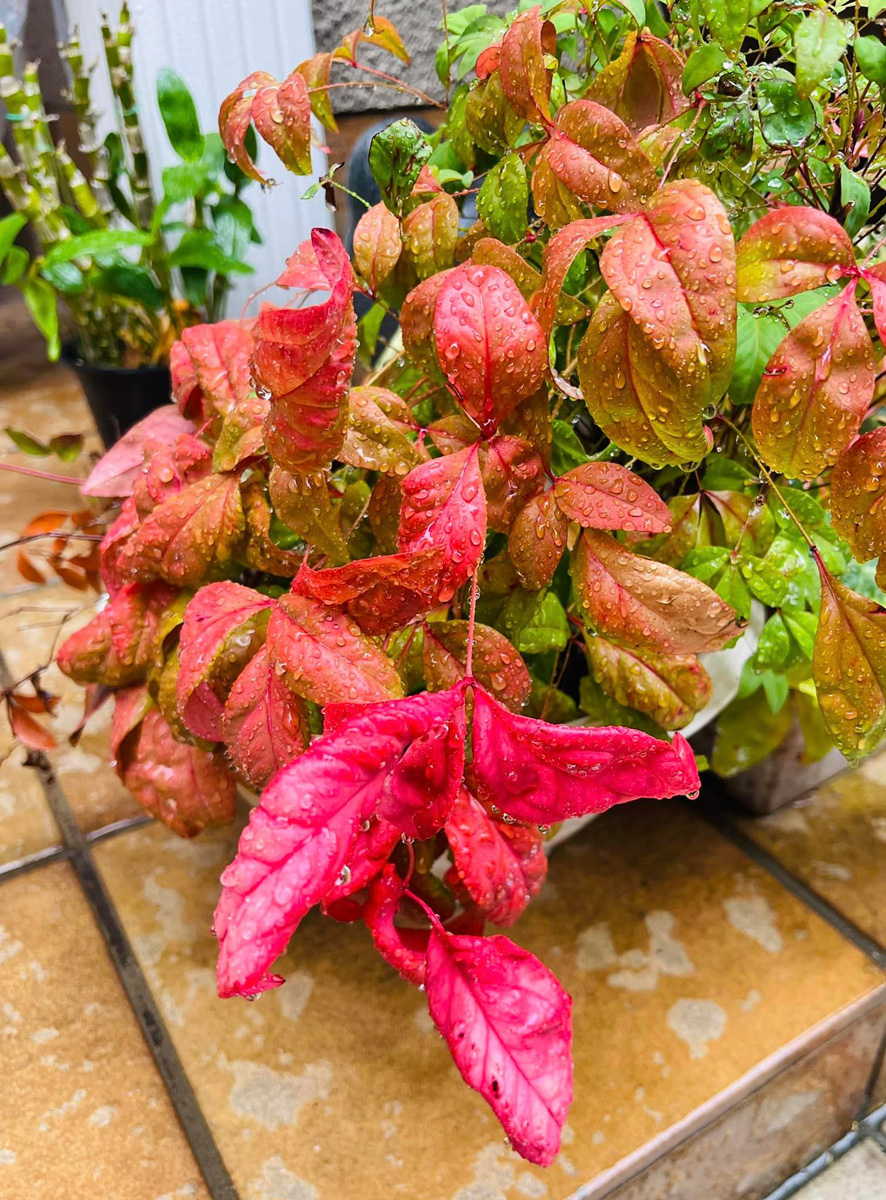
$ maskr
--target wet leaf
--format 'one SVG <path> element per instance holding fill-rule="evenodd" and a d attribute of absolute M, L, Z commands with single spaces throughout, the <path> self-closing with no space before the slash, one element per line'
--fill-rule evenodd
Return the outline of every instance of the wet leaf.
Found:
<path fill-rule="evenodd" d="M 722 44 L 732 55 L 740 50 L 746 29 L 751 17 L 751 0 L 700 0 L 700 7 L 709 27 L 713 40 Z"/>
<path fill-rule="evenodd" d="M 269 475 L 269 490 L 271 502 L 278 518 L 304 541 L 329 558 L 334 565 L 346 562 L 350 556 L 341 529 L 340 507 L 333 503 L 329 480 L 325 471 L 312 474 L 290 473 L 275 465 Z"/>
<path fill-rule="evenodd" d="M 410 407 L 401 397 L 385 388 L 368 386 L 351 389 L 348 399 L 348 427 L 340 456 L 342 460 L 353 466 L 403 476 L 424 460 L 427 454 L 409 436 L 419 429 Z"/>
<path fill-rule="evenodd" d="M 456 201 L 444 191 L 419 204 L 404 217 L 402 223 L 402 244 L 405 258 L 414 273 L 413 279 L 423 280 L 454 265 L 458 230 L 459 214 Z"/>
<path fill-rule="evenodd" d="M 552 72 L 545 60 L 545 56 L 556 54 L 556 35 L 553 23 L 542 18 L 540 5 L 521 13 L 511 22 L 502 39 L 499 66 L 502 90 L 518 112 L 532 124 L 541 124 L 551 119 L 550 98 Z"/>
<path fill-rule="evenodd" d="M 372 885 L 366 905 L 363 911 L 363 918 L 372 935 L 373 943 L 382 957 L 408 981 L 423 988 L 425 979 L 428 935 L 427 931 L 396 926 L 394 920 L 406 890 L 406 884 L 398 875 L 393 864 L 388 864 Z"/>
<path fill-rule="evenodd" d="M 517 514 L 529 499 L 541 491 L 544 485 L 544 464 L 537 452 L 526 439 L 505 435 L 499 435 L 480 445 L 478 452 L 487 506 L 488 527 L 498 532 L 508 533 Z"/>
<path fill-rule="evenodd" d="M 760 690 L 745 698 L 735 700 L 718 716 L 716 739 L 711 757 L 711 769 L 722 777 L 730 777 L 759 763 L 775 751 L 787 735 L 792 721 L 790 708 L 784 705 L 778 713 L 773 713 L 764 691 Z"/>
<path fill-rule="evenodd" d="M 857 432 L 874 394 L 874 356 L 871 342 L 855 299 L 855 282 L 799 323 L 780 345 L 768 365 L 753 405 L 752 426 L 757 447 L 768 467 L 793 477 L 811 479 L 833 464 Z"/>
<path fill-rule="evenodd" d="M 291 472 L 311 473 L 329 464 L 343 444 L 347 415 L 345 401 L 356 355 L 356 328 L 352 298 L 353 274 L 343 245 L 333 231 L 314 229 L 310 242 L 304 242 L 290 261 L 287 285 L 329 290 L 328 300 L 302 308 L 264 306 L 258 320 L 253 365 L 259 393 L 270 393 L 270 412 L 264 424 L 265 442 L 276 464 Z"/>
<path fill-rule="evenodd" d="M 832 217 L 816 208 L 785 206 L 771 211 L 755 222 L 739 242 L 737 249 L 738 299 L 749 304 L 779 299 L 836 282 L 855 267 L 855 256 L 852 244 L 841 225 Z"/>
<path fill-rule="evenodd" d="M 683 728 L 711 697 L 711 678 L 694 655 L 679 656 L 655 654 L 628 649 L 599 636 L 585 638 L 589 665 L 595 679 L 605 692 L 620 704 L 643 712 L 664 729 L 673 730 Z"/>
<path fill-rule="evenodd" d="M 834 528 L 849 544 L 855 557 L 862 562 L 886 553 L 886 511 L 883 504 L 886 485 L 886 427 L 880 427 L 863 435 L 846 450 L 836 462 L 831 476 L 830 513 Z"/>
<path fill-rule="evenodd" d="M 546 587 L 551 581 L 565 549 L 568 530 L 568 520 L 557 502 L 556 492 L 552 489 L 531 499 L 518 514 L 509 533 L 508 552 L 521 584 L 531 590 Z"/>
<path fill-rule="evenodd" d="M 234 767 L 252 788 L 262 790 L 278 770 L 287 765 L 304 751 L 310 740 L 310 728 L 306 704 L 286 686 L 271 669 L 268 651 L 263 647 L 251 660 L 235 682 L 225 703 L 222 724 L 222 736 Z"/>
<path fill-rule="evenodd" d="M 245 144 L 247 132 L 251 122 L 262 137 L 274 150 L 284 165 L 296 174 L 310 174 L 312 168 L 310 148 L 310 120 L 311 110 L 307 84 L 303 75 L 296 70 L 281 83 L 267 72 L 253 72 L 223 101 L 219 113 L 219 132 L 229 157 L 249 178 L 261 181 L 265 179 L 252 160 Z"/>
<path fill-rule="evenodd" d="M 586 527 L 600 529 L 613 529 L 644 533 L 660 533 L 670 529 L 671 517 L 669 509 L 650 486 L 626 468 L 616 463 L 592 462 L 577 467 L 558 478 L 553 487 L 556 503 L 568 519 Z"/>
<path fill-rule="evenodd" d="M 711 545 L 711 527 L 710 510 L 702 504 L 701 494 L 683 494 L 668 501 L 672 527 L 670 532 L 647 539 L 630 540 L 629 544 L 635 552 L 650 556 L 668 565 L 676 568 L 692 550 Z"/>
<path fill-rule="evenodd" d="M 417 552 L 384 555 L 355 561 L 340 567 L 316 570 L 306 567 L 301 568 L 292 589 L 328 605 L 342 605 L 365 633 L 373 635 L 386 634 L 407 624 L 417 615 L 433 607 L 443 558 L 442 550 L 434 546 Z"/>
<path fill-rule="evenodd" d="M 485 226 L 494 237 L 509 245 L 523 240 L 527 226 L 527 210 L 529 195 L 529 185 L 524 164 L 519 155 L 512 152 L 505 155 L 486 175 L 477 198 L 477 211 Z M 478 261 L 474 254 L 474 262 Z"/>
<path fill-rule="evenodd" d="M 627 34 L 621 54 L 606 66 L 593 80 L 586 94 L 587 98 L 613 110 L 634 134 L 638 135 L 651 126 L 660 126 L 672 121 L 690 106 L 682 88 L 684 61 L 678 52 L 667 42 L 653 36 L 647 30 L 639 34 L 632 31 Z"/>
<path fill-rule="evenodd" d="M 412 120 L 404 118 L 387 126 L 372 138 L 369 153 L 369 165 L 373 176 L 380 189 L 383 201 L 390 211 L 398 217 L 402 216 L 405 203 L 431 154 L 431 148 L 426 137 Z"/>
<path fill-rule="evenodd" d="M 474 631 L 473 674 L 497 700 L 515 712 L 523 708 L 531 691 L 531 678 L 522 657 L 504 635 L 485 625 L 477 623 Z M 463 620 L 432 621 L 425 626 L 422 656 L 425 677 L 429 691 L 438 691 L 454 687 L 464 678 L 468 643 L 469 622 Z"/>
<path fill-rule="evenodd" d="M 794 44 L 796 67 L 797 91 L 801 98 L 808 98 L 819 83 L 827 79 L 845 51 L 851 26 L 823 8 L 805 15 L 794 30 Z"/>
<path fill-rule="evenodd" d="M 720 648 L 742 631 L 732 609 L 701 581 L 662 563 L 634 554 L 609 535 L 593 530 L 584 530 L 572 554 L 571 569 L 576 594 L 592 626 L 605 636 L 637 649 L 668 654 L 700 653 Z"/>
<path fill-rule="evenodd" d="M 536 314 L 543 329 L 549 334 L 555 323 L 572 323 L 582 315 L 582 309 L 575 315 L 574 308 L 575 303 L 562 293 L 564 283 L 575 258 L 604 232 L 630 218 L 624 215 L 573 221 L 553 235 L 545 247 L 543 276 L 540 290 L 533 303 Z"/>
<path fill-rule="evenodd" d="M 164 405 L 133 426 L 97 463 L 81 486 L 83 495 L 99 497 L 124 497 L 130 495 L 136 479 L 143 466 L 145 444 L 150 439 L 172 441 L 180 434 L 192 431 L 194 427 L 190 421 L 179 415 L 173 405 Z"/>

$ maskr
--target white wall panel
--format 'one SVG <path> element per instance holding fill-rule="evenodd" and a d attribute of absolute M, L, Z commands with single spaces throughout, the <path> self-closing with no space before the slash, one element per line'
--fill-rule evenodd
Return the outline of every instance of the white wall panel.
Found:
<path fill-rule="evenodd" d="M 153 101 L 156 75 L 161 66 L 170 66 L 184 77 L 193 93 L 203 129 L 216 129 L 219 101 L 251 71 L 261 69 L 282 78 L 314 50 L 309 0 L 129 0 L 136 31 L 134 59 L 137 86 L 142 97 L 142 122 L 156 186 L 163 167 L 177 161 Z M 259 157 L 264 171 L 283 183 L 267 192 L 252 184 L 246 193 L 264 243 L 251 249 L 249 260 L 256 273 L 238 278 L 229 303 L 229 315 L 236 316 L 250 294 L 280 274 L 286 258 L 314 226 L 331 223 L 321 193 L 308 202 L 299 199 L 313 180 L 289 175 L 265 145 Z M 115 10 L 115 0 L 65 0 L 71 26 L 78 25 L 87 61 L 99 64 L 94 74 L 95 109 L 111 113 L 111 95 L 104 68 L 99 26 L 101 9 Z M 324 170 L 323 156 L 315 152 L 315 168 Z"/>

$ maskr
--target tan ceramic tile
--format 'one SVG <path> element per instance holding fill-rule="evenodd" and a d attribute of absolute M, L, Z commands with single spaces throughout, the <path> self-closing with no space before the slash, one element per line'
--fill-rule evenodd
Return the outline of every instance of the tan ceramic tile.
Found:
<path fill-rule="evenodd" d="M 82 828 L 89 832 L 116 821 L 139 814 L 142 810 L 125 789 L 110 766 L 109 736 L 112 707 L 108 703 L 91 718 L 77 746 L 72 747 L 66 739 L 82 717 L 84 690 L 65 677 L 53 663 L 42 677 L 43 687 L 60 698 L 58 709 L 48 724 L 59 746 L 50 756 L 66 796 Z M 51 662 L 55 647 L 94 615 L 97 601 L 93 593 L 80 593 L 64 585 L 32 588 L 24 594 L 0 600 L 0 646 L 11 674 L 18 680 L 37 667 Z"/>
<path fill-rule="evenodd" d="M 854 771 L 847 772 L 796 804 L 763 818 L 741 820 L 740 825 L 750 836 L 866 932 L 886 948 L 886 752 L 882 752 Z"/>
<path fill-rule="evenodd" d="M 209 930 L 221 870 L 233 853 L 233 830 L 185 844 L 157 826 L 120 836 L 97 847 L 97 857 L 241 1195 L 256 1200 L 287 1185 L 294 1195 L 330 1200 L 353 1194 L 363 1200 L 474 1200 L 478 1197 L 561 1199 L 657 1136 L 785 1045 L 880 986 L 879 971 L 684 807 L 664 803 L 630 805 L 609 814 L 555 854 L 547 887 L 513 933 L 553 968 L 574 996 L 576 1095 L 561 1157 L 547 1172 L 527 1166 L 506 1147 L 500 1128 L 483 1102 L 464 1087 L 428 1019 L 423 997 L 400 980 L 374 953 L 364 929 L 309 916 L 281 965 L 287 985 L 255 1003 L 216 1000 L 213 983 L 215 949 Z"/>
<path fill-rule="evenodd" d="M 0 1094 L 0 1195 L 9 1200 L 155 1200 L 159 1198 L 208 1200 L 208 1194 L 70 866 L 57 863 L 0 884 L 0 1036 L 4 1079 Z"/>
<path fill-rule="evenodd" d="M 856 1146 L 798 1193 L 799 1200 L 881 1200 L 886 1194 L 886 1155 L 873 1140 L 867 1139 Z"/>
<path fill-rule="evenodd" d="M 21 747 L 13 745 L 5 730 L 0 733 L 0 837 L 0 865 L 21 859 L 60 843 L 60 836 L 47 803 L 39 777 L 34 770 L 23 765 L 25 754 Z"/>

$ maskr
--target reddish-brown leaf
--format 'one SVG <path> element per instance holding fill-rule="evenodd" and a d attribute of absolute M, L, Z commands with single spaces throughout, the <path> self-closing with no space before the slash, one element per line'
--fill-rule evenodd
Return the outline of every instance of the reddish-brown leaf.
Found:
<path fill-rule="evenodd" d="M 606 694 L 622 705 L 643 712 L 664 729 L 673 730 L 683 728 L 710 699 L 712 680 L 694 655 L 661 655 L 629 649 L 597 635 L 586 637 L 587 654 L 591 672 Z"/>
<path fill-rule="evenodd" d="M 542 124 L 551 120 L 550 97 L 552 70 L 545 64 L 545 55 L 556 54 L 556 32 L 552 23 L 542 18 L 540 5 L 519 14 L 510 24 L 502 39 L 498 64 L 502 87 L 505 94 L 518 112 L 533 124 Z"/>
<path fill-rule="evenodd" d="M 385 555 L 356 561 L 340 567 L 319 570 L 303 567 L 294 581 L 293 590 L 327 605 L 344 606 L 363 631 L 371 635 L 388 633 L 406 624 L 419 614 L 433 607 L 436 588 L 444 556 L 440 548 L 432 547 L 422 551 Z"/>
<path fill-rule="evenodd" d="M 353 275 L 343 244 L 333 231 L 314 229 L 310 242 L 304 242 L 288 265 L 285 285 L 329 289 L 329 298 L 317 304 L 298 308 L 264 307 L 259 317 L 253 363 L 257 384 L 270 394 L 270 412 L 264 424 L 265 442 L 276 463 L 289 471 L 312 472 L 328 465 L 341 448 L 346 424 L 346 397 L 356 354 L 356 329 L 352 297 Z"/>
<path fill-rule="evenodd" d="M 504 635 L 478 622 L 475 626 L 472 662 L 472 673 L 495 698 L 514 711 L 520 711 L 531 693 L 532 681 L 522 657 Z M 428 690 L 439 691 L 454 687 L 465 677 L 469 627 L 469 622 L 464 620 L 431 621 L 425 625 L 423 647 L 423 667 Z"/>
<path fill-rule="evenodd" d="M 409 404 L 396 393 L 381 387 L 365 386 L 351 389 L 348 399 L 348 426 L 340 456 L 343 461 L 355 467 L 403 476 L 428 456 L 416 441 L 409 437 L 419 429 Z"/>
<path fill-rule="evenodd" d="M 320 705 L 332 702 L 364 702 L 379 701 L 402 695 L 402 684 L 394 666 L 378 645 L 362 632 L 346 614 L 305 595 L 290 593 L 281 597 L 268 625 L 267 642 L 273 670 L 280 672 L 294 692 Z"/>
<path fill-rule="evenodd" d="M 222 725 L 222 735 L 233 765 L 252 787 L 261 790 L 279 769 L 287 765 L 302 753 L 310 741 L 310 728 L 306 706 L 271 670 L 267 649 L 263 646 L 247 665 L 234 684 L 225 704 Z"/>
<path fill-rule="evenodd" d="M 456 894 L 466 895 L 487 919 L 500 926 L 510 926 L 518 919 L 529 902 L 541 889 L 547 873 L 547 857 L 544 851 L 544 837 L 536 827 L 502 822 L 465 788 L 461 788 L 444 829 L 454 860 L 444 880 Z"/>
<path fill-rule="evenodd" d="M 251 117 L 256 130 L 275 152 L 285 167 L 296 174 L 302 175 L 311 174 L 311 109 L 307 83 L 301 73 L 294 71 L 284 81 L 259 87 L 252 101 Z"/>
<path fill-rule="evenodd" d="M 735 620 L 735 612 L 708 586 L 695 578 L 666 565 L 633 553 L 609 535 L 595 530 L 584 530 L 575 548 L 570 565 L 576 594 L 593 628 L 607 637 L 634 648 L 661 654 L 691 654 L 718 649 L 741 633 L 743 627 Z"/>
<path fill-rule="evenodd" d="M 551 581 L 565 549 L 568 530 L 568 520 L 557 503 L 556 495 L 552 489 L 530 500 L 513 521 L 508 540 L 508 553 L 522 585 L 530 591 L 547 586 Z"/>
<path fill-rule="evenodd" d="M 534 299 L 533 307 L 544 331 L 549 333 L 559 317 L 563 316 L 564 301 L 570 299 L 562 294 L 563 283 L 576 256 L 605 231 L 631 218 L 627 215 L 576 220 L 552 236 L 544 251 L 544 269 L 541 289 Z M 571 323 L 578 318 L 574 318 L 563 323 Z M 567 307 L 567 318 L 572 315 Z"/>
<path fill-rule="evenodd" d="M 308 87 L 311 111 L 327 130 L 337 131 L 338 129 L 327 88 L 330 82 L 331 66 L 336 56 L 334 52 L 320 52 L 296 66 L 296 71 L 303 76 Z"/>
<path fill-rule="evenodd" d="M 690 106 L 691 101 L 682 92 L 682 76 L 685 63 L 680 54 L 668 43 L 645 31 L 639 34 L 632 31 L 626 37 L 622 53 L 605 67 L 593 80 L 586 97 L 614 111 L 636 136 L 651 127 L 671 122 Z"/>
<path fill-rule="evenodd" d="M 621 530 L 653 534 L 668 531 L 671 525 L 670 511 L 651 486 L 621 465 L 610 462 L 592 462 L 576 467 L 557 479 L 553 487 L 557 504 L 568 519 L 588 528 Z"/>
<path fill-rule="evenodd" d="M 499 435 L 481 444 L 478 452 L 487 507 L 488 526 L 497 532 L 508 533 L 518 513 L 532 497 L 542 491 L 544 484 L 544 465 L 540 456 L 531 444 L 523 438 L 506 435 Z"/>
<path fill-rule="evenodd" d="M 439 459 L 434 459 L 414 469 L 402 482 L 403 499 L 397 542 L 402 553 L 419 553 L 428 549 L 440 549 L 444 556 L 434 597 L 441 602 L 448 601 L 473 572 L 482 557 L 486 536 L 486 504 L 480 472 L 477 445 Z"/>
<path fill-rule="evenodd" d="M 252 120 L 253 101 L 258 91 L 265 87 L 276 87 L 277 81 L 269 72 L 258 71 L 250 74 L 223 100 L 219 112 L 219 131 L 229 158 L 251 179 L 264 180 L 263 176 L 253 162 L 245 146 L 245 138 Z"/>
<path fill-rule="evenodd" d="M 831 475 L 829 509 L 834 527 L 849 543 L 856 558 L 862 562 L 886 553 L 886 509 L 883 504 L 886 493 L 886 427 L 881 427 L 863 435 L 846 450 L 837 461 Z"/>
<path fill-rule="evenodd" d="M 402 253 L 400 226 L 396 216 L 380 201 L 362 215 L 355 228 L 353 238 L 353 258 L 356 269 L 373 294 L 379 295 L 394 274 Z"/>
<path fill-rule="evenodd" d="M 600 269 L 611 291 L 657 354 L 694 394 L 697 406 L 720 399 L 733 373 L 736 319 L 735 248 L 730 221 L 718 197 L 698 180 L 686 179 L 665 184 L 652 198 L 641 215 L 616 229 L 600 257 Z"/>
<path fill-rule="evenodd" d="M 578 99 L 565 104 L 556 115 L 549 139 L 539 155 L 532 180 L 532 193 L 539 212 L 553 227 L 567 223 L 558 219 L 560 203 L 554 194 L 553 212 L 551 207 L 552 189 L 547 172 L 575 199 L 618 213 L 631 213 L 641 208 L 655 190 L 658 181 L 654 167 L 622 120 L 613 111 L 587 99 Z"/>
<path fill-rule="evenodd" d="M 40 724 L 12 694 L 7 699 L 7 713 L 13 736 L 23 745 L 30 750 L 39 751 L 49 751 L 55 749 L 57 744 L 50 731 Z"/>
<path fill-rule="evenodd" d="M 834 282 L 855 269 L 855 255 L 851 241 L 842 227 L 834 218 L 816 208 L 797 206 L 783 206 L 767 213 L 752 225 L 738 243 L 737 254 L 738 300 L 747 303 L 755 303 L 784 298 Z"/>
<path fill-rule="evenodd" d="M 405 257 L 418 280 L 424 280 L 443 270 L 453 266 L 458 232 L 459 212 L 455 200 L 445 192 L 440 192 L 427 201 L 419 204 L 404 217 L 402 224 L 402 244 Z"/>
<path fill-rule="evenodd" d="M 534 393 L 543 379 L 547 366 L 547 351 L 542 330 L 512 279 L 498 268 L 479 266 L 468 263 L 447 273 L 437 293 L 433 314 L 434 335 L 438 362 L 461 405 L 487 436 L 494 432 L 501 420 L 522 401 Z"/>
<path fill-rule="evenodd" d="M 752 426 L 757 448 L 768 466 L 780 473 L 810 480 L 835 462 L 857 432 L 874 395 L 875 367 L 873 348 L 855 297 L 855 281 L 805 318 L 785 338 L 768 363 L 753 404 Z"/>

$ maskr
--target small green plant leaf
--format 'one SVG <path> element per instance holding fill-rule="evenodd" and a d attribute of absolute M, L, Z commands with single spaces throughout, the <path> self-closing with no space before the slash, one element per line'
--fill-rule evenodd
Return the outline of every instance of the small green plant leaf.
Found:
<path fill-rule="evenodd" d="M 402 215 L 405 201 L 409 197 L 423 167 L 431 156 L 431 147 L 427 139 L 415 123 L 408 119 L 401 119 L 386 127 L 372 139 L 369 152 L 369 163 L 372 174 L 380 189 L 385 205 L 398 217 Z"/>
<path fill-rule="evenodd" d="M 526 232 L 529 188 L 525 167 L 518 154 L 510 152 L 487 174 L 477 198 L 478 214 L 486 227 L 495 237 L 508 244 L 512 244 L 521 240 Z"/>
<path fill-rule="evenodd" d="M 826 80 L 846 49 L 849 30 L 848 25 L 826 9 L 818 9 L 801 19 L 794 32 L 797 90 L 800 97 L 806 99 L 822 81 Z"/>
<path fill-rule="evenodd" d="M 716 42 L 710 42 L 696 48 L 687 60 L 682 77 L 682 89 L 684 94 L 688 96 L 694 91 L 718 75 L 728 60 L 727 52 Z"/>
<path fill-rule="evenodd" d="M 172 147 L 181 158 L 189 162 L 195 162 L 201 158 L 204 148 L 204 141 L 192 96 L 184 80 L 174 71 L 169 68 L 162 68 L 158 73 L 156 86 L 158 106 Z"/>
<path fill-rule="evenodd" d="M 858 66 L 864 76 L 880 86 L 886 85 L 886 45 L 875 36 L 863 36 L 857 38 L 854 44 L 855 56 Z"/>

